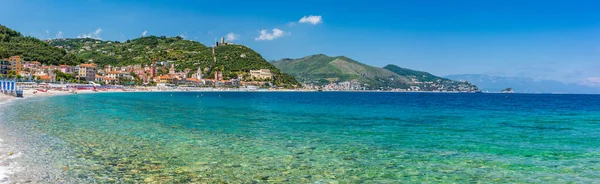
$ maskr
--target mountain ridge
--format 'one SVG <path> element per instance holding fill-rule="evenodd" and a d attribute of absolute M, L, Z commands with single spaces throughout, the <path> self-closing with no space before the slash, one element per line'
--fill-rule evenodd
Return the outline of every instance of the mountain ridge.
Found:
<path fill-rule="evenodd" d="M 298 80 L 303 83 L 311 85 L 322 86 L 334 83 L 357 81 L 363 84 L 366 89 L 376 90 L 380 89 L 387 90 L 406 90 L 411 91 L 415 90 L 430 91 L 477 91 L 477 87 L 468 83 L 462 83 L 438 77 L 428 73 L 419 71 L 406 69 L 393 65 L 389 65 L 383 68 L 371 66 L 360 62 L 345 56 L 328 56 L 324 54 L 315 54 L 296 59 L 286 58 L 276 61 L 270 62 L 283 71 L 292 75 Z M 420 75 L 426 73 L 432 80 L 424 81 L 420 81 Z M 416 73 L 419 77 L 408 75 L 405 72 Z M 396 72 L 392 71 L 396 68 Z"/>

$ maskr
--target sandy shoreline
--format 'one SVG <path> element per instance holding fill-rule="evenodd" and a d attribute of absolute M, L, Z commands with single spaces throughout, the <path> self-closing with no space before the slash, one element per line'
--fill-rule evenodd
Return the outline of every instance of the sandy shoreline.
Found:
<path fill-rule="evenodd" d="M 18 158 L 23 155 L 22 150 L 18 150 L 19 146 L 11 145 L 7 144 L 9 136 L 3 133 L 0 136 L 0 184 L 5 184 L 17 182 L 11 180 L 11 175 L 15 174 L 22 170 L 18 164 Z M 66 95 L 71 93 L 64 91 L 58 91 L 38 92 L 34 93 L 35 90 L 24 90 L 24 98 L 45 97 L 60 95 Z M 12 101 L 21 99 L 15 97 L 3 94 L 0 94 L 0 111 L 3 111 L 4 108 L 9 108 Z M 4 129 L 3 125 L 0 121 L 0 128 Z"/>
<path fill-rule="evenodd" d="M 3 123 L 4 119 L 0 119 L 0 184 L 19 183 L 27 183 L 33 181 L 27 178 L 34 177 L 36 176 L 17 177 L 16 175 L 20 175 L 21 171 L 25 170 L 29 166 L 24 166 L 21 162 L 25 157 L 20 145 L 19 140 L 15 140 L 10 134 L 11 130 L 8 130 Z M 12 102 L 25 99 L 34 98 L 40 98 L 67 95 L 76 95 L 67 91 L 49 90 L 44 92 L 31 89 L 22 91 L 24 98 L 18 98 L 0 93 L 0 113 L 6 108 L 10 108 Z M 99 91 L 97 92 L 89 90 L 81 90 L 76 92 L 79 94 L 103 93 L 126 92 L 147 92 L 145 91 Z"/>
<path fill-rule="evenodd" d="M 18 170 L 15 168 L 15 164 L 14 159 L 20 155 L 14 153 L 14 151 L 6 145 L 4 139 L 6 137 L 0 137 L 0 184 L 10 183 L 11 182 L 9 176 Z M 14 97 L 2 94 L 0 94 L 0 111 L 7 107 L 7 103 L 8 103 L 15 98 Z M 0 127 L 2 126 L 0 123 Z M 1 135 L 4 136 L 6 135 Z"/>

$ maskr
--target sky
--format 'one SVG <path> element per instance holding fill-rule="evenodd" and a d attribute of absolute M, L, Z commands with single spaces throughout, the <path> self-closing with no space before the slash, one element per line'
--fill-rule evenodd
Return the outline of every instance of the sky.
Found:
<path fill-rule="evenodd" d="M 380 67 L 390 64 L 430 72 L 436 75 L 467 74 L 486 74 L 498 76 L 515 76 L 554 80 L 600 87 L 600 1 L 560 0 L 531 1 L 525 0 L 497 0 L 483 1 L 477 0 L 443 1 L 432 0 L 362 1 L 305 0 L 299 1 L 266 0 L 242 1 L 202 1 L 160 1 L 156 0 L 142 1 L 125 0 L 113 1 L 89 0 L 83 1 L 25 0 L 0 0 L 2 7 L 0 23 L 27 35 L 43 39 L 85 37 L 123 41 L 149 35 L 181 36 L 210 46 L 223 36 L 232 42 L 249 46 L 261 54 L 266 60 L 278 60 L 284 58 L 297 58 L 320 53 L 332 56 L 346 56 L 367 64 Z"/>

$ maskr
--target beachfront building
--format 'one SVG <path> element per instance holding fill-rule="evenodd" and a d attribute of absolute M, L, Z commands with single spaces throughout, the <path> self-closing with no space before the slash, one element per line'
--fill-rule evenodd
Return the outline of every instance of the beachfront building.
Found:
<path fill-rule="evenodd" d="M 105 84 L 116 84 L 118 83 L 118 79 L 109 78 L 107 77 L 103 77 L 105 82 Z"/>
<path fill-rule="evenodd" d="M 259 70 L 250 70 L 250 76 L 255 79 L 272 79 L 272 74 L 269 69 L 261 69 Z"/>
<path fill-rule="evenodd" d="M 22 60 L 20 56 L 11 56 L 9 59 L 10 64 L 11 66 L 11 70 L 16 71 L 18 73 L 22 70 L 23 64 Z"/>
<path fill-rule="evenodd" d="M 127 79 L 132 80 L 133 78 L 129 72 L 117 71 L 111 71 L 113 72 L 108 72 L 106 76 L 110 78 L 116 79 L 123 78 Z"/>
<path fill-rule="evenodd" d="M 56 76 L 46 75 L 42 75 L 44 76 L 39 76 L 39 81 L 51 83 L 49 82 L 56 82 L 55 77 Z"/>
<path fill-rule="evenodd" d="M 203 81 L 199 79 L 195 78 L 187 78 L 186 77 L 185 82 L 186 85 L 195 86 L 203 85 Z"/>
<path fill-rule="evenodd" d="M 0 59 L 0 74 L 7 75 L 10 70 L 10 64 L 8 60 L 9 59 Z"/>
<path fill-rule="evenodd" d="M 104 83 L 105 83 L 105 77 L 104 77 L 100 75 L 96 75 L 95 78 L 95 82 L 97 83 L 101 83 L 99 84 Z"/>
<path fill-rule="evenodd" d="M 60 65 L 59 68 L 62 73 L 67 73 L 71 74 L 72 73 L 72 69 L 73 67 L 66 65 L 62 64 L 64 65 Z"/>
<path fill-rule="evenodd" d="M 168 75 L 162 75 L 158 77 L 158 79 L 157 83 L 166 84 L 173 84 L 173 78 Z"/>
<path fill-rule="evenodd" d="M 78 70 L 77 76 L 80 80 L 93 81 L 95 80 L 96 72 L 96 65 L 94 64 L 82 64 L 77 66 Z"/>

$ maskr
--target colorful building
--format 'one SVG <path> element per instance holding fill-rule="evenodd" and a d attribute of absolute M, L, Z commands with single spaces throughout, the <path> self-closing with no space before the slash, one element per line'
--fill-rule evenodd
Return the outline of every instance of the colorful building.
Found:
<path fill-rule="evenodd" d="M 162 75 L 158 77 L 158 79 L 157 83 L 169 84 L 173 84 L 173 78 L 167 75 Z"/>
<path fill-rule="evenodd" d="M 26 63 L 22 66 L 25 68 L 33 70 L 39 69 L 41 67 L 41 63 L 38 61 L 33 61 L 29 62 L 24 62 Z"/>
<path fill-rule="evenodd" d="M 96 65 L 94 64 L 81 64 L 76 67 L 77 71 L 77 76 L 80 80 L 93 81 L 95 80 L 96 72 Z"/>
<path fill-rule="evenodd" d="M 9 63 L 8 59 L 0 59 L 0 74 L 8 74 L 8 72 L 9 72 L 11 68 L 10 65 L 10 61 Z"/>
<path fill-rule="evenodd" d="M 55 77 L 49 75 L 45 75 L 43 76 L 39 76 L 39 80 L 45 82 L 55 82 Z"/>
<path fill-rule="evenodd" d="M 258 70 L 250 70 L 250 75 L 252 78 L 259 79 L 272 79 L 272 74 L 269 69 L 262 69 Z"/>
<path fill-rule="evenodd" d="M 72 67 L 67 65 L 60 65 L 59 67 L 61 72 L 64 73 L 72 73 Z"/>
<path fill-rule="evenodd" d="M 10 64 L 11 66 L 11 70 L 16 71 L 18 73 L 22 70 L 23 64 L 22 60 L 20 56 L 11 56 L 9 59 Z"/>

